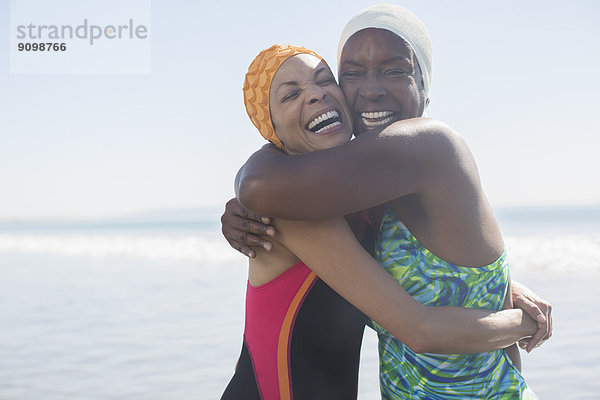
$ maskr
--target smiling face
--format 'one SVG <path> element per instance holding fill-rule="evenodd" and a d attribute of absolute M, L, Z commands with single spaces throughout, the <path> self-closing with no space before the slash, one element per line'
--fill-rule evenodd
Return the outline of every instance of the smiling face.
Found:
<path fill-rule="evenodd" d="M 342 92 L 328 66 L 316 57 L 308 54 L 298 54 L 287 59 L 278 69 L 271 84 L 269 99 L 271 118 L 277 136 L 284 145 L 284 151 L 289 154 L 297 154 L 339 146 L 349 141 L 352 134 L 352 128 L 350 114 Z"/>
<path fill-rule="evenodd" d="M 356 135 L 371 129 L 384 127 L 398 120 L 422 116 L 425 108 L 425 93 L 420 70 L 412 49 L 402 38 L 391 32 L 383 29 L 369 28 L 357 32 L 345 43 L 340 60 L 340 84 L 351 109 Z"/>

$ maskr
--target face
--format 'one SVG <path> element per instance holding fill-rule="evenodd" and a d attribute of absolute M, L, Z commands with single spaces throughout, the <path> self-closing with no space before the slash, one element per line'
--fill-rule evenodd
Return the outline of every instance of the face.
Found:
<path fill-rule="evenodd" d="M 271 85 L 269 102 L 272 122 L 278 137 L 284 145 L 284 151 L 289 154 L 297 154 L 339 146 L 349 141 L 352 134 L 351 117 L 343 93 L 337 84 L 331 71 L 320 59 L 308 54 L 299 54 L 289 58 L 280 66 L 273 79 Z"/>
<path fill-rule="evenodd" d="M 347 41 L 343 49 L 339 67 L 340 85 L 346 97 L 353 116 L 355 135 L 369 130 L 384 127 L 398 120 L 422 116 L 425 106 L 425 97 L 420 70 L 412 49 L 405 41 L 392 32 L 381 29 L 370 28 L 359 31 Z"/>

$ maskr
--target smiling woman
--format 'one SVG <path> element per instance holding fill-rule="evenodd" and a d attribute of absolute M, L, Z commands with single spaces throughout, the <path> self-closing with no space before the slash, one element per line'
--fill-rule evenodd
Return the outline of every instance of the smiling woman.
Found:
<path fill-rule="evenodd" d="M 299 142 L 309 146 L 303 152 L 331 147 L 347 142 L 350 138 L 352 130 L 349 114 L 343 94 L 337 85 L 331 71 L 322 58 L 315 53 L 302 47 L 274 45 L 260 53 L 249 67 L 244 86 L 244 96 L 246 109 L 251 120 L 264 137 L 279 148 L 292 153 L 300 153 Z M 302 96 L 312 96 L 307 105 L 300 101 L 295 101 Z M 314 135 L 330 135 L 325 142 Z M 287 147 L 283 144 L 282 136 L 288 141 Z M 279 128 L 275 135 L 275 126 Z"/>
<path fill-rule="evenodd" d="M 483 362 L 492 365 L 488 372 L 513 377 L 516 369 L 500 349 L 536 332 L 536 324 L 520 310 L 499 311 L 505 301 L 510 302 L 507 265 L 503 256 L 486 268 L 461 267 L 465 275 L 469 269 L 478 282 L 472 286 L 484 288 L 483 292 L 457 293 L 455 287 L 443 287 L 450 298 L 479 299 L 478 310 L 458 307 L 472 304 L 418 302 L 360 246 L 343 217 L 319 221 L 297 221 L 275 220 L 279 235 L 275 237 L 271 251 L 258 250 L 256 258 L 250 260 L 246 299 L 246 319 L 243 348 L 235 373 L 222 398 L 347 399 L 356 397 L 359 348 L 365 321 L 361 311 L 371 317 L 383 334 L 399 338 L 410 352 L 467 353 L 493 350 Z M 246 109 L 261 134 L 277 147 L 270 150 L 287 159 L 301 159 L 304 153 L 326 157 L 333 151 L 353 151 L 358 149 L 350 144 L 351 124 L 343 93 L 337 85 L 327 65 L 312 51 L 292 46 L 273 46 L 260 54 L 250 66 L 244 87 Z M 441 125 L 421 122 L 406 132 L 379 137 L 367 134 L 367 141 L 405 163 L 399 170 L 408 181 L 415 182 L 422 176 L 414 170 L 433 171 L 424 167 L 423 151 L 443 161 L 429 166 L 443 166 L 442 180 L 448 178 L 452 185 L 459 185 L 457 178 L 472 173 L 468 161 L 460 171 L 447 165 L 443 160 L 453 161 L 465 148 L 455 136 Z M 514 393 L 525 389 L 524 382 L 509 378 L 503 385 L 503 391 Z M 393 234 L 386 238 L 386 248 L 395 251 L 403 249 L 402 240 Z M 354 157 L 370 163 L 377 152 L 367 144 L 365 157 L 355 152 Z M 484 258 L 492 256 L 497 249 L 483 247 Z M 387 220 L 394 227 L 393 211 L 390 207 Z M 472 191 L 473 180 L 459 184 Z M 373 118 L 390 118 L 379 110 Z M 470 252 L 468 264 L 479 260 Z M 401 185 L 405 191 L 418 185 Z M 414 79 L 402 81 L 404 85 L 414 83 Z M 459 356 L 457 365 L 469 357 Z M 454 268 L 445 266 L 452 277 Z M 482 392 L 478 382 L 474 390 Z M 342 176 L 338 168 L 334 176 Z"/>
<path fill-rule="evenodd" d="M 414 51 L 408 43 L 397 35 L 387 30 L 370 28 L 359 31 L 350 37 L 343 48 L 340 69 L 340 84 L 347 96 L 347 100 L 351 105 L 358 133 L 387 125 L 395 121 L 422 116 L 427 103 L 423 76 Z"/>
<path fill-rule="evenodd" d="M 279 69 L 271 85 L 272 95 L 269 100 L 273 125 L 279 135 L 285 151 L 289 154 L 297 154 L 339 146 L 349 141 L 352 134 L 351 121 L 344 97 L 329 67 L 319 59 L 309 54 L 299 54 L 286 60 Z"/>
<path fill-rule="evenodd" d="M 242 352 L 234 375 L 223 395 L 222 399 L 336 399 L 356 398 L 357 392 L 360 345 L 366 317 L 331 289 L 281 243 L 276 243 L 271 253 L 264 253 L 250 264 L 246 298 L 246 320 Z M 244 87 L 245 106 L 251 119 L 262 135 L 287 154 L 298 154 L 342 145 L 350 140 L 352 130 L 349 115 L 343 95 L 329 68 L 316 53 L 300 47 L 276 45 L 260 53 L 249 68 Z"/>

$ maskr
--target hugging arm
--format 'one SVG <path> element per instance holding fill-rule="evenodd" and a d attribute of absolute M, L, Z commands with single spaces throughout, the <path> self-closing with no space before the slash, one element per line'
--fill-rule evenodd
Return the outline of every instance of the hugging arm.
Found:
<path fill-rule="evenodd" d="M 420 190 L 444 179 L 439 172 L 451 169 L 451 165 L 438 164 L 448 161 L 447 153 L 450 148 L 461 144 L 451 129 L 441 122 L 429 119 L 412 119 L 397 122 L 380 132 L 371 131 L 340 147 L 293 156 L 287 155 L 271 145 L 267 145 L 253 155 L 237 174 L 235 186 L 237 197 L 244 206 L 260 214 L 292 220 L 312 220 L 350 214 Z M 522 343 L 529 351 L 543 340 L 549 338 L 552 332 L 551 305 L 523 285 L 515 284 L 512 290 L 514 306 L 522 309 L 529 315 L 537 320 L 540 328 L 531 340 Z M 251 226 L 249 231 L 232 230 L 238 235 L 232 239 L 223 232 L 234 248 L 244 248 L 246 256 L 253 256 L 253 251 L 245 244 L 258 241 L 263 247 L 268 236 Z M 234 216 L 230 220 L 238 220 L 237 225 L 242 225 L 242 217 Z M 240 237 L 244 243 L 236 243 L 236 237 Z M 264 231 L 269 227 L 263 224 L 260 229 Z"/>
<path fill-rule="evenodd" d="M 231 246 L 249 257 L 254 258 L 256 253 L 252 248 L 271 246 L 266 235 L 269 226 L 258 218 L 245 217 L 246 214 L 259 214 L 291 220 L 310 220 L 345 215 L 371 207 L 416 191 L 419 187 L 430 183 L 425 179 L 441 175 L 431 173 L 433 169 L 446 170 L 430 160 L 448 160 L 441 155 L 457 143 L 452 143 L 453 134 L 447 126 L 437 121 L 428 119 L 413 119 L 398 122 L 381 132 L 372 131 L 343 146 L 294 156 L 287 155 L 272 145 L 266 145 L 252 155 L 237 174 L 235 182 L 236 199 L 230 200 L 221 219 L 223 227 L 222 231 Z M 410 174 L 397 171 L 407 171 L 410 164 Z M 425 159 L 417 154 L 427 153 Z"/>
<path fill-rule="evenodd" d="M 412 119 L 397 122 L 381 132 L 371 131 L 340 147 L 292 156 L 287 155 L 272 146 L 266 146 L 254 154 L 250 158 L 238 173 L 235 186 L 237 198 L 246 207 L 260 214 L 291 220 L 321 219 L 350 214 L 417 191 L 428 183 L 425 179 L 438 175 L 430 173 L 434 168 L 442 169 L 435 162 L 449 159 L 446 157 L 437 157 L 436 152 L 445 153 L 453 135 L 450 129 L 441 122 L 429 119 Z M 425 160 L 418 154 L 428 154 Z"/>
<path fill-rule="evenodd" d="M 475 353 L 506 347 L 525 337 L 533 335 L 537 328 L 536 323 L 519 309 L 495 311 L 448 306 L 442 307 L 431 307 L 423 305 L 415 300 L 360 246 L 343 218 L 335 218 L 321 221 L 290 221 L 280 220 L 276 223 L 282 243 L 301 259 L 322 279 L 333 289 L 382 326 L 389 332 L 416 352 L 451 353 Z"/>

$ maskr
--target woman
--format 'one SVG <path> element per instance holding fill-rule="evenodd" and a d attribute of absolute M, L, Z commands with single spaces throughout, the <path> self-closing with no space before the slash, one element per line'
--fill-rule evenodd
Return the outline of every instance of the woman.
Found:
<path fill-rule="evenodd" d="M 260 251 L 250 264 L 245 341 L 252 360 L 269 354 L 252 349 L 269 349 L 268 345 L 260 344 L 261 337 L 251 332 L 262 311 L 269 320 L 283 314 L 282 324 L 274 324 L 277 334 L 266 332 L 281 352 L 271 359 L 271 370 L 268 359 L 254 363 L 254 381 L 265 398 L 287 398 L 296 389 L 290 381 L 290 362 L 288 333 L 297 309 L 316 279 L 306 268 L 306 264 L 332 288 L 374 320 L 384 330 L 400 340 L 415 354 L 424 352 L 447 353 L 470 353 L 494 350 L 508 346 L 524 336 L 528 336 L 536 332 L 536 324 L 519 310 L 491 311 L 501 309 L 504 302 L 510 308 L 510 295 L 506 296 L 508 283 L 508 269 L 502 257 L 488 266 L 477 269 L 479 273 L 493 277 L 485 280 L 490 293 L 478 293 L 492 298 L 480 298 L 477 307 L 486 307 L 491 310 L 469 309 L 446 305 L 427 307 L 417 302 L 359 246 L 343 218 L 312 222 L 277 220 L 276 225 L 280 233 L 271 252 Z M 261 134 L 290 156 L 316 150 L 329 149 L 314 155 L 346 148 L 351 135 L 351 119 L 342 94 L 327 66 L 313 53 L 300 48 L 274 46 L 260 54 L 250 67 L 245 86 L 245 99 L 248 112 Z M 497 350 L 492 358 L 486 353 L 471 356 L 472 361 L 492 362 L 487 370 L 497 374 L 492 379 L 496 386 L 496 397 L 502 389 L 506 395 L 522 394 L 528 389 L 517 370 L 504 353 Z M 301 276 L 289 284 L 292 293 L 282 314 L 249 307 L 256 296 L 250 288 L 259 285 L 277 285 L 296 273 Z M 238 368 L 225 397 L 253 373 L 239 371 L 243 363 L 247 371 L 251 366 L 250 362 L 242 363 L 244 349 Z M 441 132 L 432 133 L 434 141 L 451 141 L 453 146 L 459 146 L 458 138 L 438 127 Z M 408 129 L 408 135 L 419 138 L 423 133 Z M 274 366 L 273 358 L 277 358 L 277 372 Z M 390 145 L 398 149 L 393 138 Z M 465 385 L 458 377 L 455 383 Z M 482 393 L 471 384 L 470 389 Z M 407 133 L 397 134 L 404 139 Z M 407 175 L 415 172 L 407 168 Z M 421 129 L 431 127 L 424 124 Z"/>
<path fill-rule="evenodd" d="M 236 193 L 247 208 L 241 206 L 237 198 L 228 201 L 222 219 L 223 233 L 231 246 L 251 258 L 255 257 L 257 248 L 268 250 L 273 246 L 269 241 L 276 231 L 264 214 L 282 218 L 312 220 L 360 212 L 352 217 L 351 225 L 355 234 L 367 248 L 372 248 L 377 221 L 371 226 L 365 225 L 360 215 L 361 210 L 398 198 L 397 185 L 392 185 L 397 169 L 381 162 L 362 163 L 359 170 L 355 171 L 357 155 L 349 151 L 336 153 L 335 159 L 324 160 L 321 168 L 312 175 L 307 173 L 310 164 L 286 157 L 271 146 L 266 146 L 251 157 L 238 174 L 236 181 Z M 347 24 L 342 34 L 338 48 L 338 63 L 341 87 L 353 108 L 356 136 L 376 125 L 383 128 L 398 120 L 422 116 L 423 110 L 429 101 L 428 90 L 431 77 L 431 45 L 427 31 L 421 21 L 406 9 L 391 4 L 381 4 L 361 11 Z M 540 341 L 551 337 L 552 328 L 551 305 L 523 285 L 513 282 L 511 286 L 514 306 L 521 308 L 538 321 L 541 328 L 531 340 L 525 347 L 530 352 Z M 396 41 L 391 47 L 365 38 L 362 31 L 388 31 Z M 397 56 L 398 49 L 412 53 L 407 65 L 396 65 L 390 68 L 386 61 Z M 404 72 L 407 68 L 420 75 L 420 79 L 409 82 Z M 372 49 L 380 49 L 381 59 L 373 63 L 368 52 Z M 363 71 L 348 69 L 345 77 L 341 73 L 351 66 L 359 66 Z M 381 118 L 373 119 L 375 115 L 368 111 L 380 111 Z M 351 37 L 358 48 L 348 45 Z M 386 69 L 391 69 L 390 73 L 380 74 Z M 271 173 L 286 170 L 281 175 Z M 450 237 L 460 236 L 451 231 Z M 388 153 L 395 160 L 395 154 Z"/>

